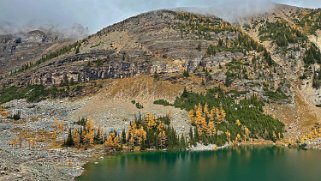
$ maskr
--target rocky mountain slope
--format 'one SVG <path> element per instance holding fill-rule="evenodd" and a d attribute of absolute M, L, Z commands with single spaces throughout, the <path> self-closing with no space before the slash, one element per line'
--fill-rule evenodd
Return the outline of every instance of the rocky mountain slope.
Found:
<path fill-rule="evenodd" d="M 64 36 L 60 33 L 44 30 L 34 30 L 34 31 L 0 35 L 0 76 L 4 77 L 6 73 L 11 73 L 23 66 L 24 67 L 31 62 L 44 56 L 49 52 L 61 47 L 65 46 L 65 42 L 74 41 Z"/>
<path fill-rule="evenodd" d="M 203 84 L 210 85 L 220 84 L 240 90 L 249 90 L 248 94 L 258 94 L 264 98 L 263 88 L 268 91 L 277 89 L 282 90 L 283 97 L 290 95 L 289 84 L 285 78 L 283 69 L 271 59 L 270 52 L 252 38 L 237 25 L 233 25 L 218 18 L 199 15 L 184 12 L 164 11 L 156 11 L 134 17 L 107 28 L 93 35 L 62 50 L 49 54 L 49 58 L 45 57 L 13 74 L 11 78 L 3 80 L 3 84 L 14 84 L 18 85 L 39 84 L 47 86 L 86 82 L 99 79 L 122 78 L 143 75 L 159 76 L 165 79 L 176 79 L 183 76 L 184 72 L 192 73 L 202 80 Z"/>
<path fill-rule="evenodd" d="M 19 50 L 20 44 L 32 48 L 35 42 L 40 45 L 28 60 L 33 60 L 26 64 L 19 62 L 22 66 L 0 80 L 2 87 L 2 96 L 13 90 L 21 91 L 28 96 L 20 95 L 19 99 L 33 95 L 32 91 L 38 88 L 45 92 L 39 99 L 83 95 L 99 91 L 99 86 L 93 81 L 102 80 L 129 78 L 144 75 L 150 76 L 159 81 L 169 81 L 174 84 L 182 85 L 192 90 L 203 91 L 211 87 L 222 87 L 228 90 L 236 90 L 243 93 L 235 99 L 241 99 L 255 95 L 263 99 L 266 103 L 288 106 L 289 111 L 300 107 L 299 102 L 304 102 L 310 110 L 303 114 L 310 114 L 320 115 L 318 106 L 321 102 L 319 95 L 320 75 L 320 46 L 318 24 L 320 16 L 320 10 L 305 9 L 281 5 L 277 5 L 271 12 L 251 18 L 245 18 L 233 24 L 227 22 L 214 16 L 197 14 L 181 11 L 160 10 L 142 14 L 106 28 L 95 34 L 85 39 L 44 53 L 45 48 L 55 43 L 56 39 L 38 31 L 28 33 L 25 39 L 13 38 L 9 39 L 3 38 L 3 42 L 13 46 L 2 53 L 2 57 L 9 57 L 20 56 L 19 51 L 12 56 L 9 52 Z M 297 123 L 300 116 L 296 114 L 293 118 Z M 313 126 L 316 121 L 310 120 L 309 126 Z M 317 116 L 310 116 L 314 119 L 321 121 Z M 13 57 L 11 62 L 17 62 Z M 36 88 L 30 85 L 38 85 Z M 292 124 L 294 120 L 288 120 Z M 8 100 L 12 100 L 6 96 Z"/>
<path fill-rule="evenodd" d="M 270 52 L 273 59 L 278 65 L 280 65 L 285 73 L 285 78 L 289 80 L 293 99 L 293 104 L 271 105 L 270 112 L 280 119 L 289 123 L 289 130 L 295 134 L 302 131 L 304 132 L 311 129 L 317 128 L 321 120 L 321 112 L 319 107 L 320 101 L 319 91 L 320 91 L 319 81 L 320 69 L 320 44 L 319 40 L 320 34 L 319 24 L 320 20 L 320 9 L 315 10 L 286 6 L 281 5 L 275 8 L 273 12 L 268 13 L 263 16 L 247 19 L 240 23 L 243 29 L 254 39 L 258 41 Z M 290 116 L 286 118 L 281 114 L 285 112 Z"/>
<path fill-rule="evenodd" d="M 1 153 L 10 157 L 22 155 L 21 162 L 30 157 L 30 153 L 11 148 L 8 144 L 9 140 L 27 128 L 29 135 L 43 131 L 49 134 L 55 118 L 63 120 L 65 125 L 71 126 L 81 118 L 93 118 L 96 124 L 108 130 L 115 129 L 119 131 L 128 126 L 136 113 L 152 113 L 158 115 L 171 115 L 173 127 L 180 133 L 187 134 L 189 130 L 188 112 L 172 106 L 163 106 L 154 104 L 155 100 L 165 100 L 172 104 L 184 90 L 203 93 L 210 89 L 219 87 L 227 93 L 236 106 L 245 99 L 254 95 L 265 102 L 264 112 L 282 121 L 285 125 L 285 139 L 292 143 L 299 137 L 321 126 L 321 98 L 320 94 L 321 72 L 321 32 L 320 28 L 321 10 L 316 10 L 277 5 L 271 12 L 253 17 L 240 19 L 238 23 L 230 23 L 214 16 L 198 14 L 182 11 L 161 10 L 141 14 L 106 28 L 97 33 L 77 42 L 70 42 L 40 31 L 35 31 L 20 35 L 0 36 L 0 104 L 1 136 L 0 145 L 6 152 Z M 51 156 L 42 159 L 43 150 L 50 144 L 43 140 L 35 156 L 39 155 L 39 162 L 49 162 L 55 170 L 56 161 L 55 156 L 60 150 L 50 150 Z M 56 168 L 57 173 L 70 173 L 68 177 L 58 179 L 68 179 L 80 173 L 78 164 L 76 172 L 64 167 L 63 172 Z M 22 120 L 16 122 L 6 119 L 6 115 L 19 112 Z M 80 159 L 79 153 L 71 150 L 65 158 Z M 34 168 L 35 163 L 30 163 L 19 170 L 39 170 Z M 14 177 L 9 174 L 8 178 L 18 178 L 19 174 Z M 11 171 L 15 174 L 21 171 Z M 90 149 L 88 155 L 93 154 Z"/>

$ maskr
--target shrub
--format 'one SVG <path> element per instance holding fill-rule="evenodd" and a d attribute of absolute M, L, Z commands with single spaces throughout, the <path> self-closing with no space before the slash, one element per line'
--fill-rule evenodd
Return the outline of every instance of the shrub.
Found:
<path fill-rule="evenodd" d="M 73 123 L 84 127 L 85 127 L 86 123 L 87 123 L 87 119 L 86 118 L 82 118 L 80 119 L 76 122 Z"/>
<path fill-rule="evenodd" d="M 170 106 L 173 104 L 171 104 L 166 100 L 162 99 L 158 99 L 160 100 L 156 100 L 152 103 L 154 104 L 166 106 Z"/>
<path fill-rule="evenodd" d="M 13 114 L 10 118 L 14 120 L 20 120 L 21 118 L 21 113 L 19 110 L 17 113 Z"/>
<path fill-rule="evenodd" d="M 183 75 L 185 77 L 189 77 L 189 73 L 188 70 L 184 70 Z"/>
<path fill-rule="evenodd" d="M 135 106 L 136 104 L 136 108 L 141 109 L 145 108 L 143 106 L 143 105 L 138 102 L 136 102 Z"/>

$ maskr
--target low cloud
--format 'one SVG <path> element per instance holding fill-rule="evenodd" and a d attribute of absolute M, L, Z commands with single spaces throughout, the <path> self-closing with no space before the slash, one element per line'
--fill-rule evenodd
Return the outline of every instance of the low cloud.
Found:
<path fill-rule="evenodd" d="M 186 0 L 116 0 L 40 0 L 0 0 L 0 34 L 31 28 L 48 26 L 52 28 L 65 31 L 67 30 L 72 34 L 73 30 L 69 30 L 73 28 L 85 33 L 88 27 L 89 33 L 93 33 L 107 26 L 143 12 L 159 9 L 170 9 L 182 7 L 202 8 L 209 12 L 213 12 L 217 15 L 229 21 L 233 21 L 240 17 L 253 15 L 266 12 L 272 8 L 273 4 L 272 0 Z M 279 2 L 294 5 L 310 7 L 321 7 L 321 0 L 273 0 L 275 2 Z"/>

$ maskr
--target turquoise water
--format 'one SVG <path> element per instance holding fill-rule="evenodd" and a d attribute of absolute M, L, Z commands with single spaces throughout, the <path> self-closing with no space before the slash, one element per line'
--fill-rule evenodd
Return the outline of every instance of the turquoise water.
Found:
<path fill-rule="evenodd" d="M 202 181 L 321 181 L 321 151 L 315 150 L 302 150 L 272 147 L 241 147 L 237 148 L 208 152 L 165 152 L 120 154 L 106 157 L 97 164 L 91 163 L 85 166 L 85 174 L 76 180 L 81 181 L 94 181 L 98 180 L 115 181 L 191 181 L 199 180 Z"/>

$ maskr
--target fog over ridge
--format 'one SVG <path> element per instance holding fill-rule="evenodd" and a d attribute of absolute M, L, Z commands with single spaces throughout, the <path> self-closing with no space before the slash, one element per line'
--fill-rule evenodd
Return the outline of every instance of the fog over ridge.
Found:
<path fill-rule="evenodd" d="M 213 12 L 218 16 L 229 21 L 234 21 L 241 17 L 254 15 L 268 11 L 273 7 L 273 3 L 281 3 L 298 6 L 314 8 L 321 7 L 321 0 L 233 0 L 146 0 L 27 0 L 0 0 L 0 34 L 24 31 L 41 27 L 46 28 L 48 27 L 60 31 L 64 31 L 71 36 L 80 36 L 83 34 L 94 33 L 107 26 L 125 19 L 132 16 L 145 12 L 158 9 L 171 9 L 183 7 L 188 7 L 202 9 L 206 12 Z"/>

